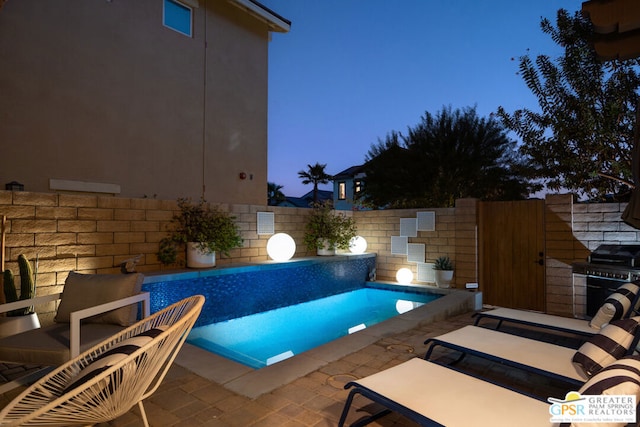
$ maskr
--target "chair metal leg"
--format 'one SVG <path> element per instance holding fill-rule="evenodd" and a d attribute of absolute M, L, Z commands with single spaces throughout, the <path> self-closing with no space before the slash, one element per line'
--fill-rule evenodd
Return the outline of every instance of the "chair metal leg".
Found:
<path fill-rule="evenodd" d="M 349 394 L 345 403 L 338 425 L 338 427 L 343 427 L 345 422 L 351 405 L 355 394 L 357 393 L 357 389 L 353 389 Z"/>
<path fill-rule="evenodd" d="M 138 403 L 138 405 L 141 415 L 143 422 L 145 427 L 149 427 L 149 425 L 145 410 L 143 404 L 142 400 L 141 399 Z"/>

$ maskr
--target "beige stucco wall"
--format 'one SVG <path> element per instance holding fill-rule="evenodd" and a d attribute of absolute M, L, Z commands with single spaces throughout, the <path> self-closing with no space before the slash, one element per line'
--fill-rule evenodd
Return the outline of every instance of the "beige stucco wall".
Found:
<path fill-rule="evenodd" d="M 3 162 L 0 172 L 0 186 L 12 181 L 23 183 L 28 191 L 49 192 L 49 179 L 118 184 L 123 197 L 170 199 L 185 196 L 216 202 L 266 204 L 267 158 L 267 82 L 268 28 L 265 24 L 224 0 L 199 1 L 200 7 L 194 9 L 194 37 L 190 38 L 162 26 L 162 0 L 87 1 L 83 0 L 20 0 L 7 2 L 0 12 L 0 138 Z M 247 174 L 245 181 L 239 178 L 240 171 Z"/>

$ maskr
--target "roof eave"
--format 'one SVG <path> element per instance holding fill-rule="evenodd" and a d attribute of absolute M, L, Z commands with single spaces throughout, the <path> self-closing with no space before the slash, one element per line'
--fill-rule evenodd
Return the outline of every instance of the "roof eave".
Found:
<path fill-rule="evenodd" d="M 270 31 L 285 33 L 290 31 L 291 26 L 291 22 L 254 0 L 227 0 L 236 6 L 249 12 L 250 14 L 266 23 L 269 27 Z"/>

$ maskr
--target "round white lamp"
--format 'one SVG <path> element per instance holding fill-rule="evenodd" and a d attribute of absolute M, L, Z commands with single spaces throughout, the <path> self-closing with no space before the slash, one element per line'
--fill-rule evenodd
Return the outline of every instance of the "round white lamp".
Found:
<path fill-rule="evenodd" d="M 412 271 L 408 268 L 401 268 L 397 271 L 396 276 L 396 280 L 401 284 L 405 285 L 410 284 L 413 279 L 413 275 Z"/>
<path fill-rule="evenodd" d="M 367 247 L 367 243 L 366 239 L 361 236 L 356 236 L 352 238 L 351 239 L 349 243 L 349 251 L 355 254 L 361 254 L 365 252 Z"/>
<path fill-rule="evenodd" d="M 269 238 L 266 249 L 270 258 L 275 261 L 286 261 L 292 258 L 295 253 L 296 245 L 292 237 L 285 233 L 277 233 Z"/>

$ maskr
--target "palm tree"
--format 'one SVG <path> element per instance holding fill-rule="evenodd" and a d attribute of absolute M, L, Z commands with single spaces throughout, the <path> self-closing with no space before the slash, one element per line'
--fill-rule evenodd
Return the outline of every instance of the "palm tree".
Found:
<path fill-rule="evenodd" d="M 307 164 L 308 170 L 306 171 L 299 171 L 298 174 L 301 179 L 304 185 L 310 184 L 314 184 L 313 192 L 313 196 L 314 204 L 318 204 L 318 184 L 327 184 L 332 177 L 325 172 L 326 164 L 322 164 L 316 163 L 314 166 Z"/>
<path fill-rule="evenodd" d="M 268 182 L 268 205 L 276 205 L 280 202 L 284 201 L 287 198 L 281 190 L 283 186 L 272 182 Z"/>

